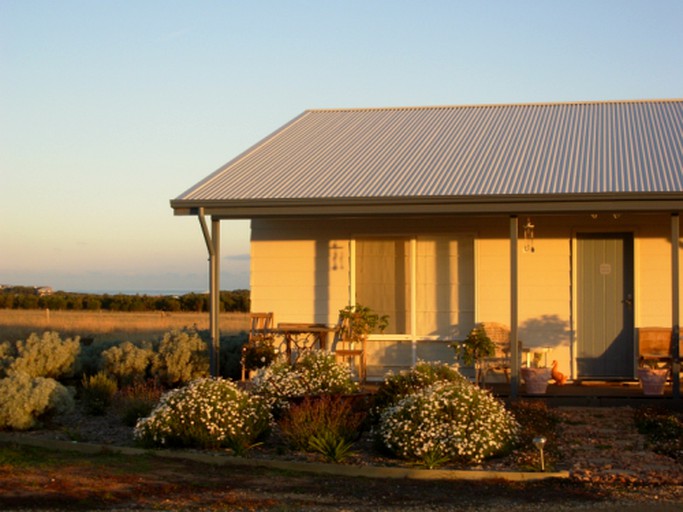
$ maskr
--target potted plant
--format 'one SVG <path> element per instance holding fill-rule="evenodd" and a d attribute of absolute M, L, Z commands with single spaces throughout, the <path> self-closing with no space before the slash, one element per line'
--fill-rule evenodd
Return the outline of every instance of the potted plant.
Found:
<path fill-rule="evenodd" d="M 278 350 L 271 339 L 267 339 L 259 342 L 260 343 L 251 343 L 244 346 L 242 354 L 242 361 L 246 370 L 251 372 L 269 365 L 275 360 L 278 355 Z"/>
<path fill-rule="evenodd" d="M 336 344 L 334 352 L 336 358 L 349 361 L 351 367 L 356 370 L 360 381 L 364 382 L 366 378 L 366 341 L 369 334 L 375 331 L 382 333 L 388 324 L 388 315 L 381 315 L 375 312 L 370 308 L 357 303 L 356 305 L 350 305 L 339 311 L 339 321 Z"/>
<path fill-rule="evenodd" d="M 637 370 L 637 375 L 641 383 L 644 395 L 663 395 L 670 368 L 658 368 L 656 362 L 645 360 Z"/>
<path fill-rule="evenodd" d="M 521 368 L 521 374 L 524 381 L 527 394 L 537 395 L 546 393 L 548 384 L 551 377 L 552 369 L 541 364 L 542 353 L 534 352 L 534 359 L 530 366 L 524 367 Z"/>
<path fill-rule="evenodd" d="M 340 319 L 342 325 L 342 329 L 346 329 L 344 334 L 345 340 L 352 342 L 362 342 L 371 333 L 375 331 L 382 332 L 388 325 L 388 315 L 380 315 L 368 307 L 357 303 L 355 306 L 350 305 L 339 311 Z"/>
<path fill-rule="evenodd" d="M 477 385 L 481 385 L 483 380 L 483 359 L 494 356 L 496 347 L 492 340 L 488 336 L 482 327 L 478 326 L 472 329 L 465 340 L 453 343 L 450 346 L 455 349 L 456 358 L 460 360 L 467 366 L 473 366 L 475 369 L 475 381 Z"/>

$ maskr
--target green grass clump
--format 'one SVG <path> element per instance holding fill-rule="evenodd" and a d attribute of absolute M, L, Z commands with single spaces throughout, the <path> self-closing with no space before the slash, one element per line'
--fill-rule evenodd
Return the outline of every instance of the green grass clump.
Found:
<path fill-rule="evenodd" d="M 103 372 L 99 372 L 92 376 L 84 376 L 82 382 L 81 397 L 83 401 L 86 412 L 92 415 L 104 415 L 111 404 L 118 390 L 118 386 L 116 380 Z"/>

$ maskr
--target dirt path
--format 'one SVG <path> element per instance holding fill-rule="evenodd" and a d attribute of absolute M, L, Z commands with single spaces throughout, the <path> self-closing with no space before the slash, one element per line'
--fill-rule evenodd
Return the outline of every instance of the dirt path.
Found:
<path fill-rule="evenodd" d="M 0 510 L 64 510 L 315 511 L 481 511 L 574 510 L 623 511 L 648 509 L 652 512 L 683 510 L 683 468 L 671 460 L 647 450 L 630 417 L 632 409 L 563 408 L 566 419 L 561 436 L 563 457 L 572 473 L 572 479 L 529 482 L 393 480 L 290 473 L 236 466 L 210 466 L 184 460 L 172 460 L 146 456 L 127 456 L 109 454 L 81 455 L 36 450 L 29 464 L 14 456 L 21 448 L 0 446 Z"/>
<path fill-rule="evenodd" d="M 53 467 L 11 469 L 3 465 L 0 469 L 0 509 L 5 510 L 219 510 L 264 511 L 273 510 L 334 511 L 373 510 L 381 511 L 520 510 L 573 510 L 609 508 L 619 505 L 621 510 L 630 505 L 662 502 L 664 507 L 683 504 L 683 499 L 666 490 L 667 496 L 654 500 L 650 486 L 629 486 L 599 485 L 571 480 L 524 483 L 396 480 L 351 478 L 296 474 L 286 474 L 244 467 L 211 467 L 191 462 L 150 458 L 135 462 L 118 460 L 105 456 L 92 456 L 84 461 L 76 461 Z"/>

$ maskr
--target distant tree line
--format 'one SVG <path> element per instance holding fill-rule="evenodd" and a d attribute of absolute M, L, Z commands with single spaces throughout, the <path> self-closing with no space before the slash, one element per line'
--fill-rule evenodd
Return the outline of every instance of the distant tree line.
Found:
<path fill-rule="evenodd" d="M 116 294 L 95 294 L 68 292 L 59 291 L 40 294 L 36 288 L 23 286 L 5 286 L 0 289 L 0 309 L 45 309 L 56 310 L 93 311 L 102 310 L 132 312 L 157 311 L 170 311 L 208 312 L 210 298 L 208 294 L 189 293 L 175 296 L 164 296 Z M 221 311 L 228 312 L 248 312 L 250 307 L 250 299 L 249 290 L 234 290 L 232 291 L 221 291 L 220 296 Z"/>

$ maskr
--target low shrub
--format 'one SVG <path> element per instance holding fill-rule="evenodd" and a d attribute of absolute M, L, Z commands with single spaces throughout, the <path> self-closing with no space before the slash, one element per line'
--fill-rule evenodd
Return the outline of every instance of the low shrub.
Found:
<path fill-rule="evenodd" d="M 225 378 L 229 378 L 237 381 L 241 378 L 241 363 L 242 347 L 248 342 L 248 333 L 242 332 L 235 335 L 229 335 L 221 336 L 220 343 L 219 365 L 220 375 Z"/>
<path fill-rule="evenodd" d="M 668 456 L 678 461 L 683 461 L 683 419 L 671 411 L 655 408 L 644 408 L 637 409 L 634 415 L 634 421 L 639 432 L 645 436 L 648 444 L 652 446 L 653 450 L 658 453 Z"/>
<path fill-rule="evenodd" d="M 352 402 L 339 396 L 329 395 L 325 395 L 318 397 L 307 397 L 300 404 L 292 405 L 284 415 L 279 424 L 283 437 L 293 449 L 307 451 L 321 451 L 319 447 L 329 444 L 340 445 L 339 441 L 351 443 L 357 439 L 362 431 L 365 414 L 354 410 Z"/>
<path fill-rule="evenodd" d="M 45 332 L 41 337 L 34 333 L 24 341 L 20 340 L 13 343 L 4 343 L 1 352 L 5 376 L 12 372 L 21 372 L 33 377 L 42 377 L 56 379 L 71 377 L 75 373 L 77 359 L 80 349 L 80 341 L 78 337 L 62 340 L 57 332 Z"/>
<path fill-rule="evenodd" d="M 150 366 L 155 354 L 151 343 L 147 342 L 143 342 L 137 345 L 127 341 L 117 345 L 113 346 L 105 350 L 101 354 L 101 365 L 103 370 L 109 375 L 117 379 L 118 384 L 121 386 L 129 385 L 135 382 L 141 382 L 145 380 Z"/>
<path fill-rule="evenodd" d="M 102 368 L 102 354 L 107 350 L 120 344 L 122 342 L 115 340 L 108 340 L 104 341 L 95 341 L 91 344 L 82 346 L 78 357 L 76 366 L 78 371 L 77 376 L 80 380 L 84 376 L 89 376 L 98 373 Z"/>
<path fill-rule="evenodd" d="M 151 379 L 145 382 L 136 382 L 121 389 L 114 398 L 114 405 L 123 423 L 128 426 L 134 427 L 139 419 L 149 416 L 159 402 L 164 389 Z"/>
<path fill-rule="evenodd" d="M 562 455 L 559 449 L 560 444 L 558 440 L 559 433 L 558 428 L 563 419 L 562 415 L 554 409 L 548 407 L 545 402 L 533 400 L 520 400 L 510 403 L 510 410 L 520 426 L 517 444 L 510 456 L 517 467 L 528 470 L 538 470 L 540 462 L 538 451 L 533 443 L 534 438 L 543 437 L 547 440 L 544 452 L 544 459 L 546 468 L 551 468 L 561 459 Z"/>
<path fill-rule="evenodd" d="M 11 373 L 5 378 L 0 380 L 0 429 L 27 430 L 39 424 L 40 420 L 50 415 L 66 413 L 73 409 L 74 403 L 72 395 L 67 388 L 54 379 L 41 377 L 34 377 L 24 372 L 16 371 Z"/>
<path fill-rule="evenodd" d="M 419 361 L 408 371 L 395 374 L 389 373 L 379 387 L 374 397 L 372 418 L 375 423 L 381 413 L 386 407 L 395 403 L 402 398 L 440 381 L 463 383 L 468 381 L 455 367 L 442 362 L 433 362 Z"/>
<path fill-rule="evenodd" d="M 326 394 L 348 394 L 357 392 L 359 386 L 353 381 L 351 369 L 346 363 L 336 361 L 334 355 L 320 350 L 310 350 L 301 354 L 297 362 L 292 365 L 285 361 L 276 361 L 267 367 L 260 369 L 252 380 L 254 393 L 265 398 L 276 412 L 289 408 L 289 399 L 296 397 Z"/>
<path fill-rule="evenodd" d="M 407 396 L 383 410 L 376 432 L 385 447 L 400 458 L 420 462 L 432 468 L 448 461 L 479 463 L 486 458 L 502 453 L 513 445 L 517 438 L 519 426 L 512 415 L 505 409 L 504 405 L 487 391 L 467 382 L 452 382 L 441 381 Z"/>
<path fill-rule="evenodd" d="M 15 351 L 15 347 L 13 343 L 9 341 L 0 342 L 0 378 L 5 377 L 16 355 Z"/>
<path fill-rule="evenodd" d="M 165 334 L 153 359 L 152 366 L 152 375 L 165 385 L 171 387 L 179 386 L 199 378 L 206 377 L 209 372 L 209 360 L 208 347 L 195 330 L 175 330 Z"/>
<path fill-rule="evenodd" d="M 556 437 L 556 433 L 557 427 L 563 418 L 554 410 L 548 407 L 546 403 L 540 401 L 520 400 L 511 403 L 510 410 L 516 419 L 520 426 L 519 439 L 520 444 L 526 445 L 530 445 L 535 437 L 543 436 L 550 442 Z"/>
<path fill-rule="evenodd" d="M 117 392 L 118 388 L 116 380 L 103 372 L 99 372 L 92 376 L 84 376 L 82 380 L 81 396 L 85 410 L 88 414 L 95 415 L 104 415 L 111 404 Z"/>
<path fill-rule="evenodd" d="M 205 378 L 193 381 L 188 386 L 173 390 L 163 395 L 158 405 L 149 416 L 138 421 L 134 432 L 135 438 L 145 445 L 173 447 L 191 447 L 215 449 L 223 447 L 231 449 L 237 454 L 244 454 L 263 435 L 270 429 L 272 419 L 267 404 L 260 398 L 240 390 L 230 380 Z"/>

